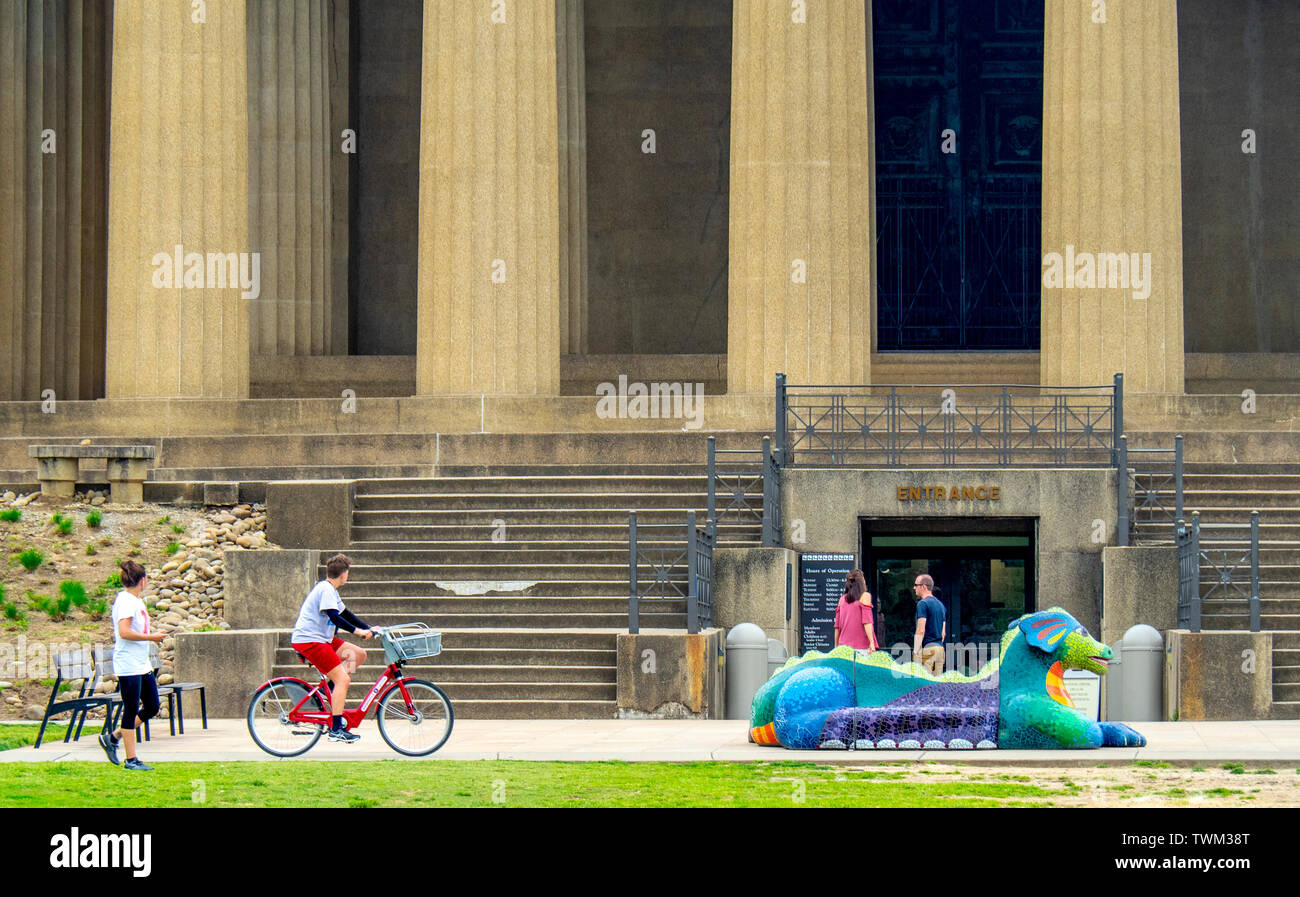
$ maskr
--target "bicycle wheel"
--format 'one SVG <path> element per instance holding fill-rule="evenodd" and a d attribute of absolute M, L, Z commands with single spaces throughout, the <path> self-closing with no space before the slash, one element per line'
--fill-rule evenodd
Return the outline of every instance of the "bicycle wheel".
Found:
<path fill-rule="evenodd" d="M 438 750 L 448 739 L 452 731 L 454 716 L 450 700 L 439 687 L 425 680 L 406 679 L 391 687 L 380 701 L 378 709 L 378 720 L 380 732 L 385 741 L 396 751 L 406 756 L 425 756 Z M 403 684 L 410 699 L 409 707 L 401 687 Z"/>
<path fill-rule="evenodd" d="M 248 730 L 255 743 L 266 752 L 277 757 L 299 756 L 314 746 L 324 732 L 326 727 L 315 724 L 291 723 L 288 719 L 289 713 L 312 688 L 307 683 L 299 681 L 276 681 L 264 685 L 252 696 L 247 715 Z M 308 711 L 328 712 L 320 696 L 317 692 L 302 708 Z"/>

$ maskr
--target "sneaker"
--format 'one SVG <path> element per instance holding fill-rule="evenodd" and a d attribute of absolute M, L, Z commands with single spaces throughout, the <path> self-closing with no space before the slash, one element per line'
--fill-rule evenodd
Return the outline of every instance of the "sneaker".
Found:
<path fill-rule="evenodd" d="M 153 767 L 146 765 L 137 758 L 129 758 L 124 765 L 124 769 L 128 770 L 147 771 L 153 771 Z"/>
<path fill-rule="evenodd" d="M 331 730 L 328 735 L 329 740 L 347 743 L 351 743 L 360 740 L 360 736 L 345 729 L 338 729 L 336 730 Z"/>
<path fill-rule="evenodd" d="M 107 731 L 101 731 L 98 740 L 109 761 L 115 765 L 121 765 L 118 756 L 118 744 Z"/>

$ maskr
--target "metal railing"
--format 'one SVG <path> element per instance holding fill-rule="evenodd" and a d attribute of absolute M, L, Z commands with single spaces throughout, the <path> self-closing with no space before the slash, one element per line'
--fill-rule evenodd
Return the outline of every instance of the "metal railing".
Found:
<path fill-rule="evenodd" d="M 730 514 L 734 514 L 737 522 L 758 521 L 762 526 L 762 546 L 771 547 L 779 544 L 781 507 L 780 494 L 780 467 L 772 451 L 770 437 L 763 437 L 761 449 L 717 449 L 714 435 L 707 438 L 708 453 L 707 464 L 708 487 L 707 518 L 718 525 Z M 751 498 L 750 491 L 762 481 L 762 503 L 759 507 Z M 734 458 L 736 463 L 725 471 L 719 468 L 720 455 Z M 719 509 L 719 496 L 723 496 L 727 504 Z"/>
<path fill-rule="evenodd" d="M 1123 423 L 1123 376 L 1117 373 L 1111 386 L 1055 387 L 1032 385 L 869 385 L 863 386 L 787 385 L 784 374 L 776 374 L 775 458 L 781 467 L 812 463 L 821 466 L 903 467 L 908 466 L 954 466 L 965 461 L 979 465 L 991 458 L 1000 466 L 1116 466 Z"/>
<path fill-rule="evenodd" d="M 1245 601 L 1249 619 L 1249 632 L 1259 632 L 1261 627 L 1259 572 L 1259 510 L 1251 511 L 1248 539 L 1241 531 L 1245 525 L 1237 523 L 1201 525 L 1199 512 L 1193 512 L 1190 524 L 1179 518 L 1176 523 L 1176 542 L 1178 550 L 1179 578 L 1178 626 L 1199 633 L 1202 622 L 1202 602 L 1209 600 Z M 1217 536 L 1238 534 L 1244 544 L 1217 548 L 1204 548 L 1201 544 L 1202 536 L 1210 533 Z M 1214 578 L 1206 581 L 1202 578 L 1203 565 L 1207 565 Z"/>
<path fill-rule="evenodd" d="M 1147 448 L 1128 448 L 1127 434 L 1121 434 L 1118 442 L 1117 463 L 1118 475 L 1116 479 L 1118 494 L 1117 543 L 1121 546 L 1130 546 L 1134 524 L 1168 521 L 1174 528 L 1184 514 L 1183 461 L 1183 435 L 1176 435 L 1173 449 Z"/>
<path fill-rule="evenodd" d="M 641 603 L 645 601 L 664 600 L 674 601 L 686 599 L 687 632 L 694 634 L 713 625 L 712 571 L 713 551 L 716 544 L 716 526 L 710 518 L 703 529 L 696 528 L 696 512 L 688 510 L 685 524 L 638 524 L 636 511 L 631 511 L 629 517 L 629 633 L 639 633 Z M 669 541 L 667 546 L 647 547 L 638 540 L 646 530 L 664 536 L 658 541 Z M 649 566 L 653 575 L 649 581 L 641 580 L 638 569 L 643 563 Z"/>

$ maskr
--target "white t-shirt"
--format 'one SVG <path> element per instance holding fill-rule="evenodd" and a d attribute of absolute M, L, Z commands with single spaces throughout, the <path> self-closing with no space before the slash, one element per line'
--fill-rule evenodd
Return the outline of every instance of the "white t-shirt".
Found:
<path fill-rule="evenodd" d="M 342 611 L 344 607 L 337 590 L 326 580 L 322 580 L 310 591 L 301 608 L 291 638 L 291 643 L 331 643 L 336 635 L 336 627 L 324 612 L 330 609 Z"/>
<path fill-rule="evenodd" d="M 130 619 L 129 629 L 134 633 L 147 634 L 151 631 L 148 612 L 142 600 L 124 589 L 117 594 L 112 609 L 113 630 L 115 635 L 115 643 L 113 659 L 114 671 L 117 676 L 147 674 L 152 672 L 149 659 L 149 642 L 126 640 L 119 633 L 119 619 Z"/>

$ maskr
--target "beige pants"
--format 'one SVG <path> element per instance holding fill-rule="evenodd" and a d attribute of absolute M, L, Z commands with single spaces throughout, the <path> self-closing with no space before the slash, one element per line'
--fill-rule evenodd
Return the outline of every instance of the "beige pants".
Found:
<path fill-rule="evenodd" d="M 920 663 L 933 675 L 937 676 L 942 674 L 944 667 L 945 653 L 942 645 L 932 645 L 921 648 Z"/>

